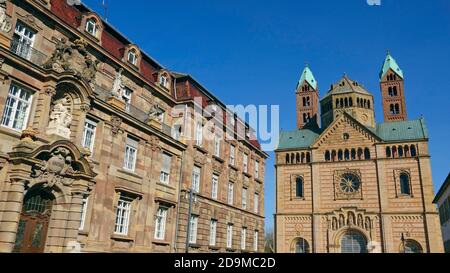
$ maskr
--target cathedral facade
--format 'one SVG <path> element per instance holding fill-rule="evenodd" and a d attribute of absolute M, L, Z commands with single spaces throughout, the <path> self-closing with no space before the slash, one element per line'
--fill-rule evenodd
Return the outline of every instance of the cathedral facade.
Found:
<path fill-rule="evenodd" d="M 86 6 L 75 1 L 55 0 L 7 1 L 0 3 L 0 252 L 165 252 L 261 252 L 264 247 L 264 167 L 267 156 L 251 133 L 251 128 L 201 84 L 188 74 L 173 72 L 160 64 Z"/>
<path fill-rule="evenodd" d="M 305 68 L 296 88 L 297 126 L 296 131 L 282 131 L 276 154 L 276 201 L 275 230 L 276 252 L 283 253 L 426 253 L 443 252 L 443 247 L 438 214 L 433 202 L 433 186 L 428 145 L 428 133 L 424 119 L 408 119 L 406 110 L 404 80 L 403 72 L 393 57 L 388 53 L 379 76 L 384 114 L 384 123 L 376 123 L 374 108 L 375 104 L 373 96 L 364 86 L 345 75 L 335 83 L 320 101 L 317 81 L 309 67 Z"/>

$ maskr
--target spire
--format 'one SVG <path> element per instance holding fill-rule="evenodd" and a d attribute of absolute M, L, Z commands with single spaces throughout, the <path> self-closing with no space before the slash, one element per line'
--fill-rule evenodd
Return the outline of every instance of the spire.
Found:
<path fill-rule="evenodd" d="M 300 79 L 298 83 L 297 88 L 302 85 L 305 81 L 313 88 L 316 90 L 317 90 L 317 81 L 316 81 L 312 72 L 309 67 L 308 63 L 305 63 L 305 67 L 301 75 Z"/>
<path fill-rule="evenodd" d="M 404 79 L 403 72 L 399 66 L 396 61 L 391 55 L 389 50 L 387 50 L 387 55 L 383 65 L 382 69 L 380 73 L 380 79 L 382 79 L 390 69 L 403 79 Z"/>

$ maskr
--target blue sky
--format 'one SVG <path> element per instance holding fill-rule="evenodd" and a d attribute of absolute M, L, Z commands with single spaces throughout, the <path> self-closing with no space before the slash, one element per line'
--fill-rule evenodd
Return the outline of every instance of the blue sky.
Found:
<path fill-rule="evenodd" d="M 440 187 L 450 170 L 450 7 L 450 0 L 381 0 L 381 6 L 368 6 L 366 0 L 319 0 L 313 1 L 291 0 L 188 0 L 157 1 L 139 0 L 107 0 L 109 8 L 108 21 L 159 62 L 170 69 L 191 74 L 227 104 L 280 105 L 280 127 L 284 129 L 295 129 L 295 87 L 305 62 L 308 62 L 318 82 L 321 97 L 328 91 L 330 84 L 336 81 L 345 73 L 362 84 L 375 95 L 377 122 L 383 119 L 381 105 L 378 76 L 388 48 L 405 73 L 405 89 L 409 118 L 414 119 L 424 115 L 429 129 L 433 177 L 436 190 Z M 272 228 L 275 202 L 275 187 L 273 152 L 267 162 L 265 204 L 267 230 Z M 101 0 L 83 0 L 89 6 L 102 14 Z"/>

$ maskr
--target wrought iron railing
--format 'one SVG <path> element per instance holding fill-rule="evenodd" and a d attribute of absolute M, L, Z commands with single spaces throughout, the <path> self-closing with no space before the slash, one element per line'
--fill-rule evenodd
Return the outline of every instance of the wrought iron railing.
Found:
<path fill-rule="evenodd" d="M 12 53 L 33 63 L 39 66 L 43 66 L 43 64 L 47 61 L 48 57 L 48 56 L 32 47 L 31 45 L 24 42 L 22 42 L 17 39 L 13 39 L 11 43 L 10 49 Z"/>
<path fill-rule="evenodd" d="M 136 107 L 132 105 L 127 105 L 125 111 L 132 116 L 140 121 L 144 123 L 148 123 L 149 119 L 149 113 L 146 112 L 141 109 Z M 111 97 L 111 91 L 107 90 L 99 85 L 95 85 L 95 90 L 94 92 L 96 97 L 105 102 L 107 102 L 110 97 Z M 165 134 L 172 137 L 172 127 L 162 122 L 161 127 L 161 131 Z"/>

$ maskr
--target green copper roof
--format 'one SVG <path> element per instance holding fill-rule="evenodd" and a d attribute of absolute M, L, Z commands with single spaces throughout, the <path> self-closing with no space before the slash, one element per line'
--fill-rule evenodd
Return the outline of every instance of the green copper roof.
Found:
<path fill-rule="evenodd" d="M 305 81 L 312 87 L 316 90 L 317 90 L 317 81 L 316 81 L 312 72 L 309 68 L 310 67 L 306 66 L 302 73 L 302 74 L 298 83 L 297 88 Z"/>
<path fill-rule="evenodd" d="M 385 61 L 383 65 L 382 70 L 380 73 L 380 79 L 382 79 L 391 68 L 398 76 L 399 76 L 403 79 L 404 79 L 403 72 L 400 68 L 395 59 L 388 53 L 386 57 Z"/>
<path fill-rule="evenodd" d="M 411 140 L 428 139 L 428 131 L 424 119 L 421 118 L 417 120 L 412 120 L 395 122 L 391 122 L 378 124 L 376 128 L 372 128 L 366 127 L 385 142 L 396 141 L 404 141 Z M 302 130 L 288 131 L 283 131 L 280 133 L 279 144 L 277 150 L 283 150 L 309 148 L 320 136 L 321 132 L 320 130 L 303 129 Z"/>
<path fill-rule="evenodd" d="M 407 140 L 426 139 L 428 138 L 428 131 L 424 120 L 425 119 L 421 118 L 417 120 L 413 120 L 394 122 L 390 122 L 386 123 L 378 124 L 376 129 L 376 133 L 382 140 L 387 141 Z"/>
<path fill-rule="evenodd" d="M 303 130 L 287 131 L 283 131 L 280 133 L 279 144 L 277 149 L 281 150 L 288 149 L 306 148 L 310 147 L 319 136 L 320 134 L 309 129 L 301 129 Z"/>
<path fill-rule="evenodd" d="M 332 87 L 328 92 L 322 99 L 322 100 L 332 95 L 338 95 L 348 93 L 358 93 L 360 94 L 372 96 L 370 92 L 365 89 L 362 85 L 357 82 L 352 80 L 345 74 L 344 75 L 339 81 L 332 85 Z"/>

